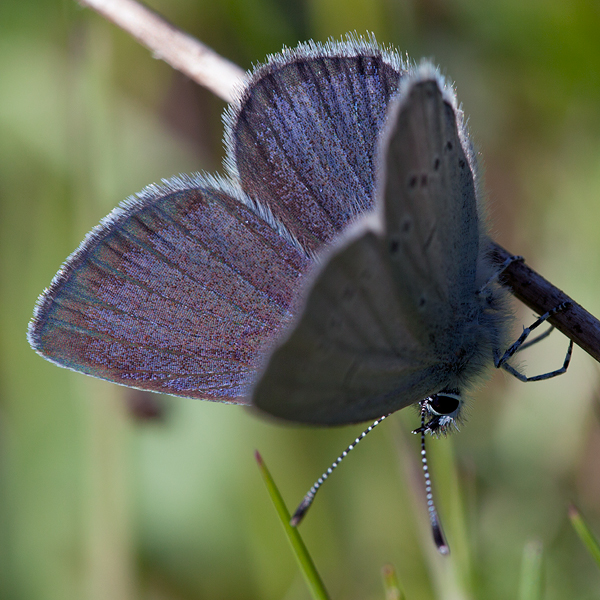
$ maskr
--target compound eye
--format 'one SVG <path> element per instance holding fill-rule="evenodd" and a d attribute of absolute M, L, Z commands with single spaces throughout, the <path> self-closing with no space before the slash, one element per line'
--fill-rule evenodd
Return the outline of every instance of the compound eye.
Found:
<path fill-rule="evenodd" d="M 460 405 L 460 397 L 456 394 L 448 394 L 440 393 L 431 397 L 429 405 L 432 412 L 438 415 L 450 415 L 456 411 Z"/>

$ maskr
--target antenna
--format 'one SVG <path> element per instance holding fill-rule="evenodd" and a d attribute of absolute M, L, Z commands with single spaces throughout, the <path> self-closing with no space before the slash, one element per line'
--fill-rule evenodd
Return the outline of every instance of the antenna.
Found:
<path fill-rule="evenodd" d="M 377 419 L 355 439 L 321 476 L 316 481 L 305 496 L 299 505 L 290 521 L 291 526 L 297 526 L 301 521 L 311 505 L 318 490 L 334 470 L 354 447 L 370 432 L 380 423 L 388 417 L 391 413 Z"/>
<path fill-rule="evenodd" d="M 450 550 L 444 535 L 436 508 L 433 499 L 432 488 L 426 452 L 425 437 L 426 432 L 431 431 L 425 424 L 427 412 L 425 401 L 423 400 L 421 410 L 421 427 L 412 432 L 421 434 L 421 453 L 426 493 L 428 512 L 435 544 L 441 555 L 448 555 Z M 290 521 L 291 525 L 295 527 L 299 525 L 314 500 L 316 493 L 350 451 L 370 432 L 380 423 L 388 417 L 391 413 L 377 419 L 355 439 L 317 480 L 310 489 L 299 505 Z"/>
<path fill-rule="evenodd" d="M 433 499 L 432 488 L 426 452 L 425 437 L 426 432 L 425 419 L 426 410 L 423 408 L 421 411 L 421 427 L 412 433 L 421 433 L 421 452 L 423 471 L 425 479 L 425 484 L 428 513 L 431 525 L 434 542 L 441 555 L 449 555 L 450 550 L 444 535 L 435 505 Z"/>

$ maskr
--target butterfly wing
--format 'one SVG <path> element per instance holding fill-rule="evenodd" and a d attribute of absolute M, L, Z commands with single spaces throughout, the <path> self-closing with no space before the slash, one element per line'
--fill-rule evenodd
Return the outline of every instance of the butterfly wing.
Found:
<path fill-rule="evenodd" d="M 375 45 L 351 38 L 346 43 L 303 46 L 273 58 L 254 73 L 238 104 L 226 116 L 229 169 L 248 195 L 268 207 L 308 251 L 318 251 L 358 215 L 372 207 L 374 195 L 374 158 L 378 136 L 385 123 L 387 104 L 397 88 L 404 66 L 398 56 L 383 52 Z"/>
<path fill-rule="evenodd" d="M 371 229 L 366 220 L 349 233 L 327 262 L 313 284 L 301 317 L 287 340 L 273 352 L 266 370 L 253 391 L 253 404 L 264 411 L 288 420 L 321 424 L 337 424 L 359 422 L 386 414 L 423 398 L 428 387 L 423 382 L 431 382 L 435 357 L 429 355 L 414 331 L 398 296 L 381 235 Z"/>
<path fill-rule="evenodd" d="M 357 422 L 383 415 L 429 396 L 450 383 L 459 357 L 453 352 L 460 344 L 459 313 L 451 303 L 462 295 L 467 280 L 473 293 L 475 263 L 477 259 L 478 230 L 473 175 L 469 167 L 461 170 L 459 161 L 466 158 L 459 139 L 456 111 L 444 98 L 437 79 L 424 78 L 421 68 L 409 80 L 391 113 L 390 127 L 382 144 L 380 199 L 379 211 L 368 217 L 336 249 L 314 281 L 303 312 L 286 341 L 275 350 L 253 393 L 253 401 L 259 408 L 286 419 L 325 424 Z M 451 211 L 469 223 L 455 232 L 456 220 Z M 470 259 L 466 265 L 453 264 L 462 255 Z M 414 176 L 420 177 L 415 197 Z"/>
<path fill-rule="evenodd" d="M 247 402 L 249 385 L 254 381 L 259 357 L 269 348 L 275 333 L 292 319 L 297 290 L 311 262 L 293 240 L 257 214 L 256 210 L 233 187 L 198 178 L 173 180 L 165 187 L 151 186 L 136 198 L 126 201 L 89 234 L 80 247 L 67 261 L 39 301 L 29 332 L 30 343 L 42 356 L 62 366 L 128 386 L 182 396 L 233 402 Z"/>
<path fill-rule="evenodd" d="M 411 318 L 422 321 L 422 327 L 436 335 L 451 330 L 451 323 L 466 318 L 473 306 L 476 290 L 476 279 L 481 227 L 478 212 L 474 173 L 475 168 L 470 149 L 462 132 L 462 121 L 453 92 L 438 78 L 431 67 L 424 66 L 416 73 L 414 81 L 391 110 L 390 119 L 394 124 L 386 133 L 382 180 L 386 235 L 392 267 L 399 292 L 412 298 L 406 307 L 412 311 Z"/>
<path fill-rule="evenodd" d="M 200 179 L 172 181 L 166 188 L 149 187 L 134 201 L 127 201 L 87 237 L 77 251 L 70 257 L 40 300 L 29 331 L 30 344 L 43 356 L 63 366 L 125 385 L 178 395 L 245 403 L 259 365 L 297 308 L 303 276 L 312 263 L 310 255 L 372 201 L 372 165 L 375 139 L 385 117 L 385 107 L 398 82 L 401 60 L 374 45 L 354 39 L 352 43 L 304 46 L 275 57 L 256 70 L 240 101 L 228 118 L 229 168 L 254 197 L 250 199 L 238 186 Z M 328 213 L 324 229 L 315 224 L 323 207 Z M 346 129 L 352 125 L 358 129 L 351 137 Z M 277 217 L 292 224 L 288 229 Z"/>

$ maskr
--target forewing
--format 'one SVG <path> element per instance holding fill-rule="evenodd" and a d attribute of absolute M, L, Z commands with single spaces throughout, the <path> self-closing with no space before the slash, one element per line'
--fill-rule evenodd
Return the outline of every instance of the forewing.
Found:
<path fill-rule="evenodd" d="M 452 326 L 468 314 L 474 302 L 476 290 L 476 275 L 480 230 L 475 187 L 474 172 L 470 150 L 462 140 L 462 120 L 452 91 L 444 87 L 431 68 L 421 67 L 406 84 L 404 91 L 392 107 L 387 131 L 381 148 L 383 165 L 381 189 L 389 254 L 399 294 L 406 298 L 406 310 L 410 311 L 411 319 L 422 323 L 422 328 L 435 337 L 447 333 L 442 345 L 447 348 L 448 338 L 455 335 Z"/>
<path fill-rule="evenodd" d="M 254 73 L 238 104 L 227 116 L 228 166 L 246 193 L 268 207 L 309 251 L 318 251 L 358 215 L 373 206 L 374 174 L 374 158 L 378 137 L 385 123 L 387 104 L 397 89 L 403 69 L 400 57 L 381 52 L 376 46 L 351 40 L 347 43 L 318 46 L 303 46 L 273 58 Z"/>
<path fill-rule="evenodd" d="M 165 187 L 151 186 L 138 197 L 127 201 L 92 231 L 55 277 L 49 289 L 41 296 L 28 332 L 31 345 L 43 356 L 60 365 L 124 385 L 181 396 L 246 403 L 261 355 L 270 349 L 274 335 L 292 319 L 299 286 L 311 262 L 290 238 L 259 216 L 232 187 L 199 178 L 174 180 Z"/>
<path fill-rule="evenodd" d="M 339 424 L 357 422 L 378 417 L 411 404 L 425 397 L 438 382 L 440 376 L 435 367 L 435 359 L 419 340 L 420 332 L 415 330 L 397 296 L 384 240 L 365 224 L 365 231 L 352 231 L 329 258 L 313 284 L 301 317 L 286 340 L 273 353 L 263 374 L 253 391 L 253 404 L 264 411 L 288 420 L 321 424 Z"/>

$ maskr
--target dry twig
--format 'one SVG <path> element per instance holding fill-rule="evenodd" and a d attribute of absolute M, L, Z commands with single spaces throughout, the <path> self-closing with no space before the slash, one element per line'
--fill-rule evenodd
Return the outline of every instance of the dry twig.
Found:
<path fill-rule="evenodd" d="M 154 57 L 162 59 L 170 65 L 227 102 L 231 102 L 236 85 L 240 85 L 246 75 L 242 69 L 219 55 L 210 48 L 188 34 L 172 25 L 162 17 L 143 5 L 133 0 L 79 0 L 80 4 L 93 9 L 128 33 L 151 51 Z"/>

